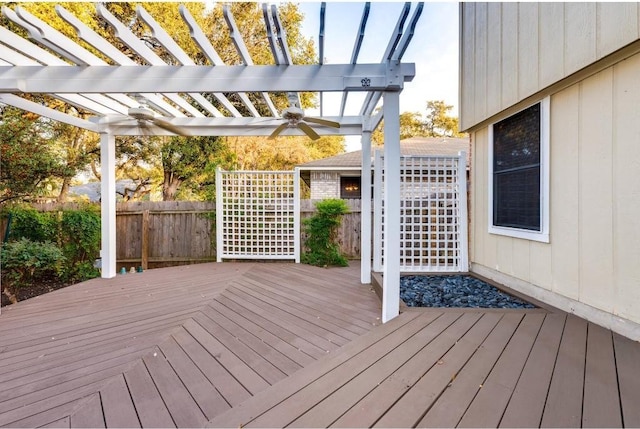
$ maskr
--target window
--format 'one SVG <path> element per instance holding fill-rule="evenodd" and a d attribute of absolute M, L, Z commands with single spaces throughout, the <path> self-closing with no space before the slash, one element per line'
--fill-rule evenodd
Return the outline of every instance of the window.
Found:
<path fill-rule="evenodd" d="M 360 190 L 361 182 L 361 177 L 340 177 L 340 199 L 357 199 L 361 198 L 361 188 Z"/>
<path fill-rule="evenodd" d="M 545 242 L 549 241 L 548 225 L 549 211 L 549 172 L 549 97 L 489 127 L 489 232 L 492 233 Z"/>

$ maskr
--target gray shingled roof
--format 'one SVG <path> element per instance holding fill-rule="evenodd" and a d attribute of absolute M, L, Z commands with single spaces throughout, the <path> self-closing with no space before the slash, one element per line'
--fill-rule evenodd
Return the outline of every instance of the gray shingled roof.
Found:
<path fill-rule="evenodd" d="M 461 151 L 465 151 L 469 156 L 470 150 L 470 142 L 469 138 L 452 138 L 414 137 L 400 141 L 401 155 L 456 155 Z M 327 158 L 312 161 L 298 166 L 302 170 L 313 170 L 317 168 L 325 169 L 334 167 L 337 170 L 344 168 L 361 168 L 361 151 L 354 151 Z M 467 166 L 469 163 L 469 157 L 467 157 Z"/>

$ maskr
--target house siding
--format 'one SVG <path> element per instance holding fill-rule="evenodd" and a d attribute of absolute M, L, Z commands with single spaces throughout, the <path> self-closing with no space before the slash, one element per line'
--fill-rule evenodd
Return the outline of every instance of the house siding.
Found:
<path fill-rule="evenodd" d="M 489 118 L 633 42 L 639 39 L 639 9 L 637 3 L 462 3 L 460 7 L 461 16 L 460 41 L 461 56 L 460 67 L 460 80 L 462 88 L 460 100 L 461 129 L 469 129 Z"/>
<path fill-rule="evenodd" d="M 474 214 L 470 254 L 473 270 L 496 279 L 513 281 L 518 288 L 569 311 L 575 311 L 615 329 L 617 324 L 632 321 L 632 328 L 621 329 L 629 336 L 639 335 L 640 312 L 640 182 L 638 175 L 640 168 L 640 54 L 637 54 L 560 91 L 551 95 L 550 148 L 550 243 L 543 243 L 496 235 L 488 233 L 488 127 L 480 128 L 472 133 L 475 149 L 473 155 L 472 203 Z M 615 316 L 615 320 L 604 320 L 602 313 Z M 601 310 L 592 313 L 589 309 Z"/>

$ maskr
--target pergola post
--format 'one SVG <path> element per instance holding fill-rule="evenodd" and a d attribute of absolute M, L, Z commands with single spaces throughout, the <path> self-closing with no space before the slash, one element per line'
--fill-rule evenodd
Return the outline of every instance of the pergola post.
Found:
<path fill-rule="evenodd" d="M 361 190 L 361 284 L 371 284 L 371 262 L 372 250 L 371 227 L 372 219 L 371 204 L 372 200 L 371 183 L 371 131 L 364 131 L 361 138 L 362 148 Z"/>
<path fill-rule="evenodd" d="M 116 198 L 115 171 L 116 167 L 115 146 L 115 136 L 103 132 L 100 136 L 101 183 L 101 260 L 102 264 L 101 273 L 102 278 L 111 278 L 116 276 Z"/>
<path fill-rule="evenodd" d="M 400 273 L 399 264 L 400 256 L 400 153 L 399 92 L 386 91 L 384 95 L 384 103 L 383 108 L 385 121 L 384 126 L 384 252 L 383 279 L 382 314 L 382 322 L 385 323 L 399 315 Z"/>

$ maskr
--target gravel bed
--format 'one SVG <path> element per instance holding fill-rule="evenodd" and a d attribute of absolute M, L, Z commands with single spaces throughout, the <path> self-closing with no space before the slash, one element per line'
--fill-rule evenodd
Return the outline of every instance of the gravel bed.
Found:
<path fill-rule="evenodd" d="M 517 308 L 521 309 L 536 308 L 534 305 L 505 293 L 483 281 L 473 277 L 464 275 L 428 276 L 413 276 L 401 276 L 400 285 L 400 297 L 409 307 L 438 307 L 471 308 Z"/>

